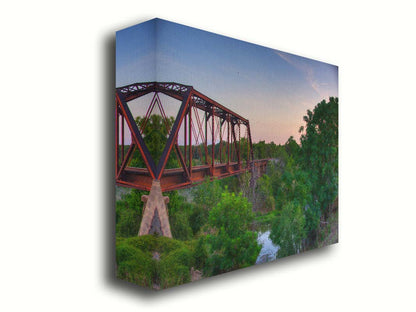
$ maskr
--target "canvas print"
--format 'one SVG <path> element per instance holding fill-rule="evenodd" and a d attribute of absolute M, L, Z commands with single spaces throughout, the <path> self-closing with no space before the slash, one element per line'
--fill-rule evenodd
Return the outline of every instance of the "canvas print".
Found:
<path fill-rule="evenodd" d="M 338 242 L 338 70 L 336 66 L 159 19 L 153 19 L 116 32 L 115 141 L 116 225 L 116 278 L 142 286 L 159 290 L 272 261 Z"/>

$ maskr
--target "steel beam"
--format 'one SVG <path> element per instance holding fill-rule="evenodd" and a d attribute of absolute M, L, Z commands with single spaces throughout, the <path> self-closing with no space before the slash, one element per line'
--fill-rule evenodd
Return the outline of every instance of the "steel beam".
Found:
<path fill-rule="evenodd" d="M 189 187 L 204 180 L 207 175 L 212 178 L 221 178 L 241 173 L 255 167 L 250 128 L 248 119 L 246 119 L 189 86 L 172 82 L 146 82 L 132 84 L 116 89 L 116 180 L 117 184 L 150 191 L 152 180 L 160 181 L 163 191 Z M 170 132 L 161 157 L 156 165 L 149 152 L 143 140 L 142 133 L 155 105 L 157 104 L 167 127 L 167 118 L 158 94 L 159 92 L 178 100 L 182 102 L 174 123 Z M 126 103 L 151 92 L 155 93 L 151 102 L 140 131 Z M 247 155 L 246 166 L 242 170 L 241 161 L 241 124 L 245 125 L 247 130 Z M 193 152 L 193 141 L 198 143 L 200 135 L 204 146 L 204 156 L 199 145 L 200 158 L 205 165 L 192 166 Z M 136 168 L 128 167 L 134 152 L 134 148 L 138 148 L 147 168 Z M 174 147 L 180 164 L 180 168 L 172 169 L 165 169 L 168 159 Z M 124 151 L 124 120 L 131 132 L 132 142 L 126 154 Z M 215 146 L 216 132 L 215 123 L 218 116 L 220 148 L 219 163 L 216 163 Z M 178 132 L 183 123 L 184 138 L 183 155 L 178 143 Z M 227 135 L 226 149 L 227 159 L 224 163 L 222 142 L 225 135 Z M 198 110 L 203 111 L 205 116 L 205 130 L 199 118 Z M 208 151 L 208 135 L 211 136 L 211 156 Z M 226 121 L 227 133 L 223 135 L 223 125 Z M 209 118 L 211 118 L 211 130 L 209 134 L 208 127 Z M 235 128 L 238 123 L 238 140 Z M 191 111 L 195 111 L 195 123 Z"/>
<path fill-rule="evenodd" d="M 147 167 L 149 171 L 153 178 L 155 177 L 155 173 L 156 169 L 154 162 L 146 145 L 140 133 L 132 115 L 126 103 L 123 99 L 123 95 L 117 91 L 117 96 L 119 107 L 126 118 L 126 121 L 130 129 L 132 136 L 134 139 L 137 146 L 141 153 Z M 119 133 L 116 134 L 119 135 Z"/>
<path fill-rule="evenodd" d="M 190 87 L 183 98 L 183 100 L 177 116 L 173 126 L 167 142 L 156 170 L 156 180 L 160 180 L 162 174 L 167 162 L 169 155 L 174 143 L 176 141 L 179 129 L 183 119 L 185 112 L 189 105 L 190 100 L 193 89 L 194 88 Z"/>

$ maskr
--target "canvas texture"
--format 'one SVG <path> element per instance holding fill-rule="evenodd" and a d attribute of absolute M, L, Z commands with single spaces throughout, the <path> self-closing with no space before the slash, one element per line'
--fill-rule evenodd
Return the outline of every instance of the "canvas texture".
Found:
<path fill-rule="evenodd" d="M 116 32 L 116 80 L 115 93 L 116 273 L 117 278 L 145 287 L 158 290 L 196 281 L 243 268 L 273 261 L 278 265 L 279 259 L 338 242 L 338 66 L 332 65 L 159 19 L 153 19 Z"/>

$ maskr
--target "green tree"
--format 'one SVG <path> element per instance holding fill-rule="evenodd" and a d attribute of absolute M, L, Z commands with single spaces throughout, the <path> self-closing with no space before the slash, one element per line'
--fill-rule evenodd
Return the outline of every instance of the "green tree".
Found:
<path fill-rule="evenodd" d="M 249 201 L 253 202 L 252 193 L 253 195 L 251 184 L 250 185 L 251 179 L 251 172 L 247 171 L 242 173 L 237 176 L 237 180 L 239 189 L 242 193 L 242 195 L 248 199 L 249 199 Z"/>
<path fill-rule="evenodd" d="M 208 256 L 204 271 L 206 275 L 217 274 L 249 266 L 255 263 L 260 247 L 257 243 L 257 234 L 249 230 L 254 217 L 250 202 L 240 194 L 236 195 L 227 191 L 221 195 L 221 200 L 209 213 L 209 224 L 215 234 L 209 234 L 206 238 Z"/>
<path fill-rule="evenodd" d="M 261 159 L 268 158 L 267 153 L 267 146 L 265 142 L 266 141 L 260 141 L 257 143 L 253 144 L 253 148 L 254 156 L 255 159 Z"/>
<path fill-rule="evenodd" d="M 134 189 L 130 192 L 122 195 L 122 198 L 116 202 L 116 236 L 121 237 L 129 237 L 138 235 L 142 214 L 143 203 L 141 200 L 141 196 L 146 193 Z"/>
<path fill-rule="evenodd" d="M 165 146 L 168 138 L 169 132 L 173 125 L 174 121 L 174 117 L 169 117 L 165 120 L 159 115 L 151 115 L 147 121 L 144 117 L 139 116 L 136 118 L 136 122 L 139 128 L 144 127 L 142 135 L 143 135 L 143 139 L 156 165 L 157 165 L 163 152 Z M 145 167 L 144 161 L 143 161 L 139 151 L 136 151 L 133 155 L 132 166 Z M 167 163 L 166 168 L 174 168 L 180 166 L 177 160 L 174 152 L 171 152 Z"/>
<path fill-rule="evenodd" d="M 196 241 L 196 245 L 194 249 L 194 254 L 195 264 L 196 268 L 200 269 L 204 268 L 206 264 L 206 260 L 208 256 L 205 240 L 205 236 L 201 235 Z"/>
<path fill-rule="evenodd" d="M 270 237 L 272 241 L 280 247 L 277 254 L 279 258 L 295 254 L 301 252 L 302 241 L 305 237 L 305 218 L 300 205 L 293 202 L 287 202 L 282 208 L 280 215 L 274 221 L 272 225 Z"/>
<path fill-rule="evenodd" d="M 301 148 L 298 143 L 294 140 L 293 136 L 290 136 L 286 143 L 285 144 L 285 149 L 288 155 L 289 155 L 293 158 L 296 159 L 299 153 Z"/>
<path fill-rule="evenodd" d="M 328 103 L 324 100 L 316 105 L 313 111 L 308 110 L 304 119 L 306 127 L 300 127 L 301 137 L 301 163 L 304 169 L 308 171 L 312 186 L 313 204 L 319 206 L 321 210 L 321 214 L 327 219 L 330 205 L 334 202 L 338 193 L 338 98 L 331 97 Z"/>
<path fill-rule="evenodd" d="M 279 165 L 282 166 L 286 164 L 289 157 L 289 156 L 284 145 L 278 145 L 276 148 L 275 159 L 276 157 Z"/>
<path fill-rule="evenodd" d="M 126 238 L 116 237 L 116 269 L 118 278 L 140 285 L 151 287 L 158 284 L 162 288 L 166 288 L 182 284 L 191 281 L 190 271 L 195 262 L 191 248 L 185 243 L 174 239 L 161 236 L 151 235 L 145 235 Z M 159 254 L 157 259 L 155 253 Z"/>
<path fill-rule="evenodd" d="M 309 179 L 308 173 L 300 168 L 291 156 L 288 160 L 283 172 L 281 175 L 276 175 L 276 180 L 271 184 L 275 186 L 277 201 L 277 206 L 281 207 L 289 202 L 293 202 L 297 205 L 304 207 L 311 202 L 311 185 Z"/>
<path fill-rule="evenodd" d="M 190 216 L 190 221 L 193 232 L 195 235 L 201 228 L 201 227 L 207 223 L 208 219 L 209 210 L 214 207 L 218 204 L 221 198 L 221 194 L 223 190 L 220 184 L 220 180 L 209 181 L 209 178 L 206 178 L 205 182 L 197 186 L 192 189 L 193 204 L 192 209 Z"/>
<path fill-rule="evenodd" d="M 274 210 L 275 206 L 275 200 L 273 196 L 271 180 L 269 176 L 265 174 L 260 177 L 256 182 L 255 193 L 255 198 L 254 202 L 255 204 L 254 211 L 267 212 Z"/>
<path fill-rule="evenodd" d="M 246 167 L 246 162 L 250 155 L 248 154 L 249 152 L 249 144 L 248 140 L 244 137 L 243 136 L 240 140 L 240 153 L 241 161 L 244 167 L 245 165 Z M 225 144 L 224 146 L 226 146 Z M 226 159 L 225 157 L 224 159 Z"/>
<path fill-rule="evenodd" d="M 168 194 L 169 196 L 168 213 L 169 211 L 169 220 L 171 227 L 172 235 L 175 239 L 182 240 L 187 240 L 192 239 L 193 234 L 192 229 L 189 222 L 191 210 L 191 206 L 186 200 L 183 196 L 179 195 L 178 191 L 173 191 Z"/>

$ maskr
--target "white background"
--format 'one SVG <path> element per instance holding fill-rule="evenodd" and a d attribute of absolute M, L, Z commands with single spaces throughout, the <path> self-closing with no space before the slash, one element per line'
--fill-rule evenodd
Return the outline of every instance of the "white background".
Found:
<path fill-rule="evenodd" d="M 411 1 L 320 1 L 234 1 L 171 1 L 40 1 L 4 2 L 0 8 L 1 146 L 1 201 L 0 310 L 5 311 L 182 311 L 357 311 L 406 311 L 415 310 L 415 188 L 415 152 L 414 145 L 416 49 L 414 44 L 416 23 Z M 114 77 L 114 31 L 154 17 L 161 18 L 334 64 L 339 65 L 340 108 L 340 243 L 330 247 L 157 293 L 145 291 L 111 279 L 112 235 L 112 184 L 111 124 Z"/>

